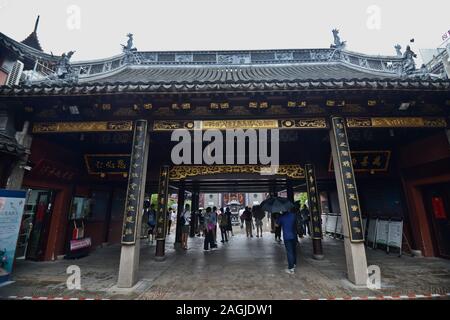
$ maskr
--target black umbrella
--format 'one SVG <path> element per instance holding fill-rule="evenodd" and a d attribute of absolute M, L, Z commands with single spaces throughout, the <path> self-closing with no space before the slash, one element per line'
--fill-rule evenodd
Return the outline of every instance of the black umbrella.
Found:
<path fill-rule="evenodd" d="M 261 208 L 265 211 L 272 212 L 270 213 L 277 212 L 283 212 L 288 211 L 294 206 L 291 201 L 285 198 L 277 197 L 270 197 L 262 202 L 261 204 Z"/>
<path fill-rule="evenodd" d="M 265 213 L 263 209 L 262 209 L 260 205 L 257 205 L 253 207 L 254 211 L 253 216 L 257 219 L 263 219 L 265 217 Z"/>

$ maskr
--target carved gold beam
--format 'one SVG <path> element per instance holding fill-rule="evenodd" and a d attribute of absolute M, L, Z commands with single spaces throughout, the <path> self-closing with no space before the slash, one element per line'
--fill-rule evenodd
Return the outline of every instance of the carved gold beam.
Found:
<path fill-rule="evenodd" d="M 187 165 L 185 166 L 181 165 L 179 166 L 173 166 L 170 170 L 169 176 L 171 180 L 180 180 L 189 177 L 208 175 L 229 174 L 252 174 L 269 175 L 271 174 L 280 176 L 286 176 L 293 179 L 304 179 L 304 169 L 299 165 L 279 165 L 277 171 L 271 171 L 271 166 L 257 165 Z"/>
<path fill-rule="evenodd" d="M 114 131 L 132 131 L 133 125 L 132 121 L 96 121 L 94 122 L 46 122 L 44 123 L 40 122 L 33 125 L 32 133 L 57 133 L 80 132 L 91 132 Z"/>
<path fill-rule="evenodd" d="M 153 131 L 169 131 L 178 129 L 199 130 L 204 130 L 215 129 L 219 130 L 234 129 L 327 129 L 327 123 L 325 118 L 301 118 L 299 119 L 285 119 L 281 120 L 273 119 L 248 119 L 226 120 L 201 120 L 195 121 L 173 120 L 167 120 L 155 121 L 153 125 Z"/>
<path fill-rule="evenodd" d="M 348 128 L 364 128 L 368 127 L 379 128 L 389 128 L 402 127 L 406 128 L 410 127 L 437 128 L 443 128 L 447 127 L 447 122 L 445 118 L 440 117 L 371 117 L 369 118 L 363 117 L 359 118 L 347 118 L 346 121 Z"/>

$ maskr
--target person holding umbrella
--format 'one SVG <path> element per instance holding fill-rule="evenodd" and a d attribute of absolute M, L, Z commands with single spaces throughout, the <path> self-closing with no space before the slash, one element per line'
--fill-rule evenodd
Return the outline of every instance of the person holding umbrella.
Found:
<path fill-rule="evenodd" d="M 263 201 L 261 204 L 262 209 L 271 212 L 284 212 L 277 219 L 276 224 L 282 228 L 283 234 L 283 238 L 285 245 L 288 263 L 288 268 L 284 271 L 290 274 L 294 274 L 297 261 L 296 260 L 296 247 L 297 243 L 296 228 L 296 217 L 291 209 L 295 206 L 287 199 L 278 197 L 272 197 Z"/>
<path fill-rule="evenodd" d="M 290 210 L 291 211 L 286 211 L 278 217 L 277 222 L 278 225 L 281 226 L 283 233 L 283 238 L 286 250 L 288 263 L 288 269 L 284 270 L 289 274 L 295 274 L 295 268 L 297 263 L 296 250 L 297 241 L 296 228 L 296 218 L 294 213 Z"/>

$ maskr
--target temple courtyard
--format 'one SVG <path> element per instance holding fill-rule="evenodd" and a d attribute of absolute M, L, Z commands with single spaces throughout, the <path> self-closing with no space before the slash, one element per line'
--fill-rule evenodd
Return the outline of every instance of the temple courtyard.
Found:
<path fill-rule="evenodd" d="M 424 258 L 405 255 L 388 254 L 381 250 L 366 249 L 368 265 L 378 265 L 381 271 L 381 289 L 373 290 L 354 286 L 347 280 L 343 241 L 325 236 L 323 243 L 325 258 L 319 261 L 312 259 L 312 247 L 310 238 L 301 239 L 298 249 L 299 260 L 295 275 L 285 274 L 286 260 L 284 245 L 275 242 L 272 233 L 265 232 L 263 238 L 248 238 L 238 230 L 228 243 L 220 244 L 217 250 L 204 252 L 202 237 L 189 238 L 189 247 L 187 251 L 173 248 L 174 234 L 170 235 L 166 247 L 166 260 L 157 262 L 154 258 L 155 246 L 142 239 L 139 275 L 140 280 L 133 289 L 121 289 L 116 287 L 119 263 L 120 245 L 105 246 L 96 250 L 86 257 L 75 260 L 60 260 L 49 262 L 17 261 L 13 274 L 14 282 L 0 288 L 0 297 L 14 299 L 74 298 L 117 299 L 235 299 L 239 300 L 268 299 L 298 299 L 347 298 L 351 297 L 374 298 L 382 296 L 396 297 L 435 294 L 437 298 L 449 298 L 450 286 L 450 261 L 437 258 Z M 80 266 L 81 276 L 81 290 L 68 290 L 66 282 L 69 276 L 66 272 L 70 265 Z"/>

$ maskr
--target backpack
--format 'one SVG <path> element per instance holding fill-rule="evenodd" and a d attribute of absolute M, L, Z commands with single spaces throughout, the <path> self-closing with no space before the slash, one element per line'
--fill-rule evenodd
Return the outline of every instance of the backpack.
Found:
<path fill-rule="evenodd" d="M 183 212 L 183 214 L 180 218 L 180 223 L 183 227 L 186 223 L 186 220 L 184 214 Z"/>
<path fill-rule="evenodd" d="M 155 225 L 156 223 L 156 215 L 154 211 L 155 210 L 149 210 L 148 215 L 148 224 L 151 225 Z"/>

